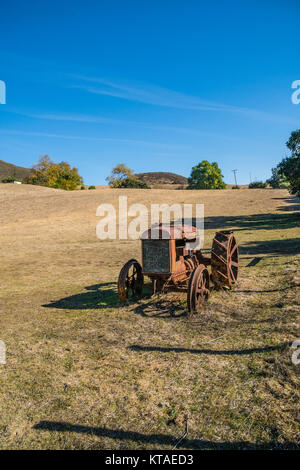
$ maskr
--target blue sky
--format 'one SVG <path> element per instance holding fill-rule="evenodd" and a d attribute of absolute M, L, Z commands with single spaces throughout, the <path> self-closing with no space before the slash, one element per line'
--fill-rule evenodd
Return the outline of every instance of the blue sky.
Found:
<path fill-rule="evenodd" d="M 192 166 L 204 159 L 218 162 L 228 183 L 234 182 L 232 169 L 238 169 L 237 177 L 240 184 L 248 184 L 251 172 L 252 180 L 269 178 L 271 170 L 287 152 L 285 145 L 291 131 L 300 128 L 300 105 L 291 104 L 292 82 L 300 79 L 299 52 L 299 33 L 300 5 L 298 1 L 263 0 L 259 1 L 144 0 L 76 1 L 17 1 L 1 2 L 0 59 L 0 80 L 5 81 L 7 89 L 6 104 L 0 106 L 0 159 L 28 168 L 38 161 L 40 155 L 48 153 L 54 161 L 65 160 L 77 167 L 87 184 L 105 184 L 105 178 L 115 164 L 123 162 L 137 172 L 154 171 L 170 171 L 189 176 Z"/>

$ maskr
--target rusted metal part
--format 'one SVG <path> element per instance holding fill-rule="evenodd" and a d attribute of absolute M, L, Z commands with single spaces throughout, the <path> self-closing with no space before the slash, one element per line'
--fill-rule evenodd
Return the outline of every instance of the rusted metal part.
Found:
<path fill-rule="evenodd" d="M 207 268 L 202 264 L 195 268 L 190 278 L 189 283 L 187 294 L 187 301 L 188 309 L 190 313 L 198 313 L 204 303 L 208 300 L 209 292 L 209 274 Z"/>
<path fill-rule="evenodd" d="M 149 276 L 150 280 L 151 278 L 152 284 L 153 294 L 155 294 L 159 292 L 163 292 L 168 284 L 170 279 L 170 275 L 169 277 L 162 277 L 155 275 L 157 276 Z"/>
<path fill-rule="evenodd" d="M 197 231 L 196 227 L 189 225 L 183 225 L 174 223 L 168 224 L 160 224 L 154 225 L 142 233 L 141 238 L 142 240 L 146 239 L 150 239 L 154 240 L 159 239 L 171 239 L 178 240 L 182 239 L 191 241 L 196 239 Z"/>
<path fill-rule="evenodd" d="M 205 266 L 209 266 L 211 263 L 211 259 L 202 255 L 201 250 L 195 250 L 194 258 L 195 256 L 197 260 L 198 265 L 199 264 L 204 264 Z"/>
<path fill-rule="evenodd" d="M 185 269 L 185 273 L 187 278 L 189 279 L 190 276 L 195 267 L 195 263 L 193 259 L 193 258 L 188 256 L 184 259 Z"/>
<path fill-rule="evenodd" d="M 220 231 L 215 234 L 212 247 L 211 256 L 212 282 L 218 287 L 231 288 L 236 282 L 238 277 L 239 263 L 239 259 L 238 246 L 236 240 L 232 231 Z"/>
<path fill-rule="evenodd" d="M 129 298 L 134 297 L 140 297 L 142 294 L 143 285 L 144 281 L 142 269 L 141 265 L 135 259 L 131 259 L 124 265 L 120 272 L 118 280 L 118 292 L 119 298 L 122 302 L 126 302 Z"/>
<path fill-rule="evenodd" d="M 145 231 L 142 236 L 142 266 L 134 259 L 128 261 L 123 267 L 119 275 L 118 290 L 120 300 L 124 302 L 131 297 L 141 296 L 143 285 L 143 275 L 147 275 L 152 280 L 153 293 L 166 291 L 170 289 L 187 289 L 187 299 L 189 312 L 198 312 L 208 298 L 211 280 L 216 288 L 231 288 L 237 281 L 239 265 L 238 260 L 238 246 L 233 232 L 229 230 L 216 232 L 212 246 L 211 257 L 204 256 L 200 250 L 187 250 L 187 242 L 196 239 L 197 234 L 195 226 L 186 226 L 174 223 L 170 225 L 162 224 L 157 225 Z M 211 265 L 211 277 L 207 270 Z"/>

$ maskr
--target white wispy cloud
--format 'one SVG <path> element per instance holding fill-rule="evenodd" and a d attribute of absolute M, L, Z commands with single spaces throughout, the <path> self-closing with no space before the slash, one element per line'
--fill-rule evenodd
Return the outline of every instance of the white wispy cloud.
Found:
<path fill-rule="evenodd" d="M 4 111 L 35 119 L 55 121 L 102 124 L 115 125 L 115 124 L 142 128 L 160 131 L 179 133 L 204 137 L 222 138 L 224 139 L 238 141 L 245 141 L 245 139 L 233 136 L 217 133 L 208 132 L 197 129 L 164 125 L 155 125 L 140 121 L 115 119 L 94 115 L 78 114 L 56 113 L 50 113 L 46 112 L 42 113 L 36 112 L 30 112 L 13 109 L 6 109 Z"/>
<path fill-rule="evenodd" d="M 64 113 L 38 112 L 34 112 L 28 111 L 12 108 L 7 108 L 3 111 L 35 119 L 47 120 L 56 121 L 64 121 L 84 123 L 112 124 L 129 122 L 116 119 L 113 119 L 96 115 L 83 114 L 73 113 Z"/>
<path fill-rule="evenodd" d="M 76 75 L 72 75 L 72 77 L 82 82 L 71 87 L 81 89 L 94 94 L 105 95 L 128 100 L 157 106 L 184 109 L 189 110 L 212 111 L 236 113 L 247 117 L 274 122 L 283 122 L 299 126 L 299 122 L 294 119 L 276 114 L 256 109 L 209 101 L 162 87 L 149 84 L 145 85 L 135 84 L 131 86 L 106 80 L 107 79 L 89 77 Z"/>
<path fill-rule="evenodd" d="M 27 131 L 23 131 L 11 129 L 4 129 L 0 129 L 0 134 L 11 135 L 17 135 L 35 137 L 42 137 L 62 139 L 73 140 L 78 140 L 100 142 L 111 142 L 127 144 L 152 146 L 161 148 L 180 149 L 186 149 L 190 148 L 189 146 L 171 145 L 164 143 L 133 139 L 113 138 L 97 137 L 89 136 L 71 135 L 51 133 L 41 132 Z"/>
<path fill-rule="evenodd" d="M 75 76 L 73 77 L 87 83 L 95 83 L 102 86 L 100 87 L 102 88 L 84 84 L 73 85 L 74 88 L 81 88 L 91 93 L 111 96 L 128 100 L 135 101 L 160 106 L 196 110 L 221 110 L 219 109 L 233 110 L 235 107 L 207 101 L 162 87 L 148 84 L 143 86 L 136 84 L 133 86 L 129 86 L 98 78 L 92 78 L 84 76 Z"/>
<path fill-rule="evenodd" d="M 132 101 L 158 106 L 191 110 L 223 112 L 235 113 L 248 118 L 257 119 L 277 123 L 284 123 L 299 127 L 299 120 L 295 119 L 272 112 L 268 112 L 262 110 L 205 100 L 201 98 L 172 90 L 167 88 L 155 85 L 131 81 L 131 83 L 111 80 L 101 77 L 92 77 L 85 75 L 79 75 L 68 71 L 63 65 L 37 58 L 22 55 L 14 54 L 9 51 L 0 50 L 0 57 L 19 66 L 21 62 L 23 72 L 29 74 L 31 82 L 37 81 L 38 83 L 46 81 L 61 86 L 59 87 L 77 88 L 93 94 L 105 95 Z M 57 115 L 55 120 L 66 120 Z M 70 115 L 70 120 L 76 120 L 76 117 Z M 90 121 L 86 120 L 85 122 L 97 122 L 93 120 Z M 117 120 L 110 120 L 110 122 L 118 122 Z M 54 114 L 49 116 L 54 119 Z M 31 73 L 34 67 L 35 73 Z M 182 132 L 190 131 L 182 129 Z M 46 68 L 47 74 L 43 73 Z M 50 75 L 47 71 L 52 70 Z M 97 118 L 99 123 L 101 118 Z M 109 122 L 106 118 L 105 122 Z"/>
<path fill-rule="evenodd" d="M 81 122 L 81 123 L 85 122 L 90 123 L 100 123 L 98 124 L 104 123 L 113 124 L 119 122 L 118 120 L 91 115 L 75 114 L 67 114 L 63 113 L 59 114 L 49 113 L 36 113 L 17 111 L 13 111 L 14 113 L 25 116 L 37 119 L 47 120 L 62 121 Z"/>

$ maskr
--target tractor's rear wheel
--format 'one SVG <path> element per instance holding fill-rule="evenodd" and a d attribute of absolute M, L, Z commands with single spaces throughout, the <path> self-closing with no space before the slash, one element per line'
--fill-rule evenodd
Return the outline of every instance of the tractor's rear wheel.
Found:
<path fill-rule="evenodd" d="M 204 265 L 200 265 L 195 268 L 190 277 L 189 282 L 187 293 L 187 301 L 188 309 L 189 313 L 198 313 L 204 303 L 208 300 L 209 292 L 209 274 L 207 269 Z"/>
<path fill-rule="evenodd" d="M 142 293 L 143 285 L 144 281 L 142 269 L 141 265 L 135 259 L 131 259 L 124 265 L 120 272 L 118 280 L 118 292 L 119 298 L 121 302 L 125 302 L 130 299 L 136 297 L 141 297 Z"/>
<path fill-rule="evenodd" d="M 232 231 L 220 231 L 216 233 L 213 241 L 211 255 L 211 260 L 212 280 L 216 287 L 222 288 L 232 288 L 237 281 L 239 268 L 239 256 L 237 243 Z"/>

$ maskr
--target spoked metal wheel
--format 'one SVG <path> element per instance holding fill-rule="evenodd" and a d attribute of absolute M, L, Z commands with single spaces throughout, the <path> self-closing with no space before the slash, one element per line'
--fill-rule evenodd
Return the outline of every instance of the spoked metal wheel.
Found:
<path fill-rule="evenodd" d="M 144 281 L 142 269 L 141 265 L 134 259 L 131 259 L 124 265 L 120 272 L 118 280 L 118 292 L 119 298 L 121 302 L 125 302 L 130 299 L 136 297 L 141 297 L 142 293 L 143 285 Z"/>
<path fill-rule="evenodd" d="M 212 278 L 214 284 L 218 287 L 232 288 L 232 287 L 236 282 L 238 277 L 239 263 L 238 245 L 232 231 L 221 231 L 216 233 L 212 246 L 211 258 Z"/>
<path fill-rule="evenodd" d="M 203 304 L 208 300 L 209 294 L 209 274 L 207 269 L 204 265 L 200 265 L 195 268 L 190 278 L 187 293 L 187 299 L 188 309 L 190 313 L 195 313 L 199 312 Z"/>

